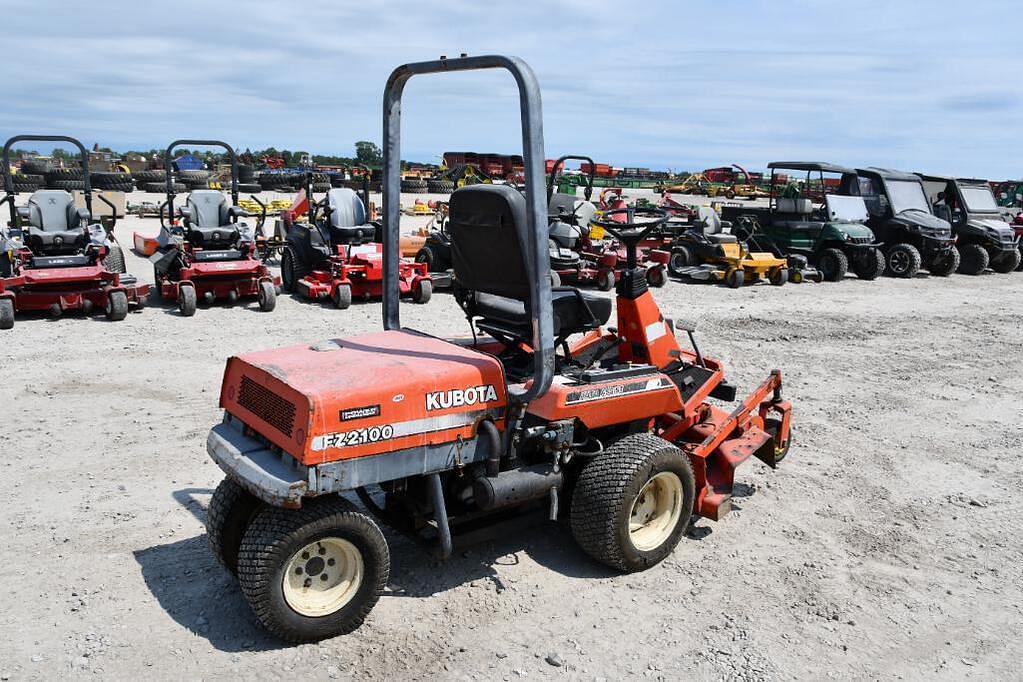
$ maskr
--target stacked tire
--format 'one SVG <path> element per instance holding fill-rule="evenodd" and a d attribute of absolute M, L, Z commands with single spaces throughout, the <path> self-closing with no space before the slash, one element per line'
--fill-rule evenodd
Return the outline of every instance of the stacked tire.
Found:
<path fill-rule="evenodd" d="M 84 173 L 82 168 L 78 167 L 71 168 L 52 168 L 45 174 L 45 184 L 48 189 L 59 189 L 67 191 L 84 190 Z"/>
<path fill-rule="evenodd" d="M 45 179 L 43 175 L 26 173 L 22 172 L 11 176 L 13 187 L 15 192 L 34 192 L 44 187 L 45 183 Z M 0 176 L 3 180 L 4 186 L 6 190 L 6 176 Z"/>
<path fill-rule="evenodd" d="M 259 184 L 264 191 L 282 191 L 281 188 L 286 186 L 289 181 L 289 176 L 277 173 L 261 173 L 258 179 Z"/>
<path fill-rule="evenodd" d="M 239 181 L 238 190 L 240 193 L 253 194 L 259 194 L 263 189 L 259 183 L 251 182 L 243 182 Z"/>
<path fill-rule="evenodd" d="M 28 160 L 23 162 L 20 169 L 22 174 L 33 175 L 46 176 L 46 174 L 53 170 L 51 163 L 35 160 Z"/>
<path fill-rule="evenodd" d="M 95 172 L 90 174 L 90 183 L 92 188 L 98 190 L 110 191 L 131 192 L 133 189 L 133 182 L 132 175 L 128 173 L 110 172 Z"/>
<path fill-rule="evenodd" d="M 177 180 L 181 183 L 187 186 L 189 190 L 205 189 L 209 188 L 210 172 L 203 170 L 185 170 L 177 172 Z"/>
<path fill-rule="evenodd" d="M 451 194 L 454 190 L 454 184 L 452 181 L 444 179 L 431 179 L 427 181 L 427 186 L 429 193 L 444 194 Z"/>
<path fill-rule="evenodd" d="M 420 194 L 428 192 L 428 185 L 427 181 L 421 178 L 409 178 L 401 180 L 401 192 L 403 193 Z"/>
<path fill-rule="evenodd" d="M 238 164 L 238 180 L 240 184 L 251 184 L 255 183 L 255 175 L 253 166 L 250 164 Z"/>
<path fill-rule="evenodd" d="M 143 183 L 142 190 L 149 193 L 156 193 L 161 194 L 166 193 L 166 182 L 149 182 L 147 183 Z M 172 184 L 174 193 L 184 193 L 188 191 L 189 187 L 181 183 L 176 182 Z"/>
<path fill-rule="evenodd" d="M 156 184 L 164 184 L 166 180 L 166 171 L 162 170 L 144 170 L 133 173 L 133 179 L 138 190 L 148 192 L 153 190 L 147 189 L 147 185 Z M 165 191 L 165 188 L 158 191 Z"/>

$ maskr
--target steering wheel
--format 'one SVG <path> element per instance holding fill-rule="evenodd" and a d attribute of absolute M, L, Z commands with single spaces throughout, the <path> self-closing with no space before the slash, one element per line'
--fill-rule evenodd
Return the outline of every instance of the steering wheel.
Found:
<path fill-rule="evenodd" d="M 651 231 L 655 228 L 665 223 L 670 217 L 668 212 L 662 208 L 650 206 L 631 207 L 608 210 L 603 212 L 600 220 L 592 220 L 591 223 L 603 228 L 618 239 L 626 243 L 632 241 L 637 243 Z M 611 220 L 616 216 L 625 216 L 625 221 Z M 648 218 L 638 221 L 638 216 L 649 216 Z"/>

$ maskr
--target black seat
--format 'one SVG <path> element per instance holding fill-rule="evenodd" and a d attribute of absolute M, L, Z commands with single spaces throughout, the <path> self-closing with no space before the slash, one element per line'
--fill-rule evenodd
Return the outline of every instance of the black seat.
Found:
<path fill-rule="evenodd" d="M 88 241 L 87 227 L 90 217 L 87 209 L 78 209 L 71 194 L 62 190 L 41 190 L 32 194 L 27 205 L 21 212 L 28 222 L 27 239 L 30 250 L 37 255 L 64 255 L 73 254 L 84 249 Z"/>
<path fill-rule="evenodd" d="M 232 214 L 236 215 L 242 212 L 234 209 L 228 204 L 225 196 L 219 190 L 198 190 L 191 192 L 182 211 L 183 216 L 188 225 L 188 239 L 194 246 L 205 249 L 228 249 L 236 244 L 241 238 L 236 224 L 231 222 Z"/>
<path fill-rule="evenodd" d="M 332 244 L 336 245 L 345 244 L 356 245 L 372 242 L 377 234 L 375 225 L 367 223 L 366 208 L 359 196 L 351 188 L 336 188 L 328 192 L 328 205 L 327 230 Z"/>
<path fill-rule="evenodd" d="M 459 301 L 469 317 L 482 318 L 481 328 L 488 326 L 523 339 L 529 339 L 532 333 L 529 270 L 528 264 L 532 254 L 532 239 L 526 219 L 526 203 L 523 195 L 509 186 L 480 184 L 461 188 L 453 193 L 450 200 L 448 230 L 451 238 L 452 260 L 455 280 L 460 292 Z M 572 287 L 555 287 L 552 292 L 552 311 L 555 335 L 560 338 L 598 328 L 610 319 L 612 304 L 610 299 L 582 292 Z"/>

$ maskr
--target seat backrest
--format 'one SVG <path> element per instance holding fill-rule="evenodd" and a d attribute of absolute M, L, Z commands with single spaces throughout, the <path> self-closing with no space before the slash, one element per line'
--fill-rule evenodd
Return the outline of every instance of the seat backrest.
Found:
<path fill-rule="evenodd" d="M 354 190 L 347 188 L 335 188 L 328 191 L 328 205 L 331 210 L 330 217 L 330 226 L 336 228 L 358 227 L 366 224 L 366 209 L 362 201 Z"/>
<path fill-rule="evenodd" d="M 813 211 L 813 205 L 811 199 L 801 198 L 794 198 L 780 197 L 776 199 L 776 210 L 781 213 L 786 213 L 802 215 L 810 215 Z"/>
<path fill-rule="evenodd" d="M 452 261 L 455 278 L 460 285 L 470 290 L 513 298 L 528 303 L 530 299 L 529 263 L 530 239 L 525 198 L 520 192 L 506 185 L 479 184 L 460 188 L 450 195 L 448 229 L 451 241 Z"/>
<path fill-rule="evenodd" d="M 697 210 L 696 223 L 702 224 L 704 234 L 709 235 L 721 233 L 723 228 L 721 219 L 716 210 L 712 208 L 704 206 L 700 206 Z"/>
<path fill-rule="evenodd" d="M 597 211 L 596 207 L 591 201 L 585 200 L 576 200 L 574 209 L 577 219 L 577 224 L 586 232 Z"/>
<path fill-rule="evenodd" d="M 61 190 L 41 190 L 32 194 L 28 201 L 29 213 L 29 226 L 47 232 L 63 232 L 79 228 L 79 217 L 72 195 L 68 192 Z"/>
<path fill-rule="evenodd" d="M 187 206 L 191 209 L 192 225 L 201 228 L 208 228 L 226 226 L 230 222 L 228 212 L 229 207 L 225 195 L 217 190 L 195 190 L 188 195 Z"/>

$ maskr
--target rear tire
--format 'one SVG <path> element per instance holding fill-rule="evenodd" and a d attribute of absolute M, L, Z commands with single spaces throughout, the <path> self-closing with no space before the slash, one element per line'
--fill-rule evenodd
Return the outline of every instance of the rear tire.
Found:
<path fill-rule="evenodd" d="M 882 275 L 886 266 L 886 260 L 883 253 L 878 249 L 874 248 L 870 248 L 853 260 L 852 267 L 855 274 L 861 279 L 868 281 L 873 281 Z"/>
<path fill-rule="evenodd" d="M 572 494 L 570 520 L 573 536 L 584 551 L 599 562 L 621 571 L 630 572 L 644 570 L 658 563 L 671 553 L 688 527 L 692 513 L 695 494 L 695 483 L 690 461 L 675 445 L 649 433 L 638 433 L 621 438 L 584 466 Z"/>
<path fill-rule="evenodd" d="M 258 304 L 261 311 L 266 312 L 270 312 L 274 310 L 276 305 L 276 290 L 272 282 L 264 280 L 259 283 L 259 287 L 257 295 Z"/>
<path fill-rule="evenodd" d="M 823 250 L 818 258 L 817 266 L 825 281 L 838 282 L 845 278 L 849 266 L 847 257 L 842 251 L 836 248 L 827 248 Z"/>
<path fill-rule="evenodd" d="M 916 276 L 921 267 L 921 256 L 919 251 L 915 246 L 905 243 L 897 243 L 888 250 L 887 255 L 886 274 L 892 277 L 905 278 L 910 279 Z"/>
<path fill-rule="evenodd" d="M 960 264 L 957 270 L 960 274 L 973 275 L 980 275 L 986 270 L 989 264 L 989 254 L 983 247 L 977 244 L 966 244 L 961 246 L 957 246 L 960 256 Z"/>
<path fill-rule="evenodd" d="M 927 268 L 929 273 L 934 276 L 945 277 L 956 271 L 960 264 L 960 252 L 954 247 L 935 257 Z"/>
<path fill-rule="evenodd" d="M 110 247 L 110 251 L 102 263 L 108 272 L 119 274 L 124 274 L 126 271 L 124 254 L 120 246 L 115 244 Z"/>
<path fill-rule="evenodd" d="M 231 479 L 225 477 L 213 492 L 207 512 L 206 528 L 208 543 L 213 554 L 219 563 L 235 577 L 238 572 L 238 556 L 244 534 L 252 518 L 261 506 L 260 501 Z"/>
<path fill-rule="evenodd" d="M 432 296 L 432 280 L 420 280 L 417 287 L 416 285 L 413 289 L 412 296 L 413 302 L 420 304 L 425 304 L 429 302 Z"/>
<path fill-rule="evenodd" d="M 309 268 L 301 261 L 293 247 L 289 243 L 283 247 L 281 259 L 281 276 L 283 289 L 287 292 L 292 293 L 296 290 L 297 282 L 309 274 Z"/>
<path fill-rule="evenodd" d="M 0 300 L 0 330 L 4 330 L 13 328 L 15 320 L 15 312 L 13 300 L 5 298 Z"/>
<path fill-rule="evenodd" d="M 990 267 L 996 272 L 1002 274 L 1006 274 L 1017 270 L 1021 264 L 1021 253 L 1017 248 L 1007 252 L 1004 252 L 997 257 L 991 260 Z"/>
<path fill-rule="evenodd" d="M 332 496 L 316 500 L 307 500 L 301 509 L 291 510 L 262 506 L 254 515 L 243 536 L 238 557 L 238 577 L 243 593 L 261 624 L 274 635 L 290 643 L 312 642 L 350 633 L 360 626 L 378 600 L 388 581 L 390 564 L 388 547 L 380 530 L 373 520 L 341 497 Z"/>
<path fill-rule="evenodd" d="M 189 317 L 194 316 L 197 309 L 197 296 L 194 286 L 190 285 L 180 285 L 178 292 L 178 308 L 182 316 Z"/>
<path fill-rule="evenodd" d="M 434 264 L 436 260 L 436 256 L 431 248 L 427 246 L 423 246 L 417 253 L 415 257 L 415 262 L 420 263 L 425 263 L 427 266 L 427 272 L 434 272 Z"/>
<path fill-rule="evenodd" d="M 352 293 L 350 285 L 344 284 L 337 286 L 331 297 L 336 308 L 343 310 L 350 307 L 352 300 Z"/>
<path fill-rule="evenodd" d="M 121 321 L 127 316 L 128 310 L 128 302 L 126 293 L 123 291 L 115 291 L 108 294 L 105 313 L 108 320 L 113 321 Z"/>
<path fill-rule="evenodd" d="M 683 246 L 679 246 L 672 249 L 667 267 L 669 272 L 672 276 L 680 278 L 684 276 L 683 269 L 690 266 L 693 261 L 692 255 L 689 249 Z"/>

